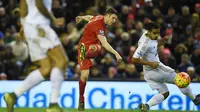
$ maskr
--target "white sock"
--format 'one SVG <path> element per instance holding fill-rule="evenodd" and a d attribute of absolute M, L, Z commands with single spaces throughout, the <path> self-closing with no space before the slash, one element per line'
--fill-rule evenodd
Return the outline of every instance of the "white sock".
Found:
<path fill-rule="evenodd" d="M 195 99 L 195 96 L 192 92 L 191 88 L 189 86 L 185 88 L 179 88 L 183 94 L 184 94 L 189 97 L 192 101 Z"/>
<path fill-rule="evenodd" d="M 52 85 L 52 90 L 50 98 L 50 103 L 58 103 L 58 97 L 59 99 L 61 85 L 64 79 L 64 73 L 58 68 L 53 68 L 51 72 L 50 81 L 51 79 Z"/>
<path fill-rule="evenodd" d="M 18 98 L 20 96 L 27 91 L 38 84 L 44 80 L 45 80 L 43 76 L 41 74 L 39 70 L 39 69 L 32 71 L 22 83 L 19 87 L 14 90 L 14 92 Z"/>
<path fill-rule="evenodd" d="M 150 106 L 148 107 L 154 106 L 162 102 L 163 100 L 164 102 L 164 96 L 161 94 L 157 94 L 155 95 L 146 103 Z"/>

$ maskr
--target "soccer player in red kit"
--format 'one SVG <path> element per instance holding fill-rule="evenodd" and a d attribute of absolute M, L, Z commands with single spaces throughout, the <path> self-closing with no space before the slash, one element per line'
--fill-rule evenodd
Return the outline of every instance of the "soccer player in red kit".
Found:
<path fill-rule="evenodd" d="M 78 23 L 82 20 L 90 21 L 86 24 L 82 38 L 80 40 L 78 47 L 78 62 L 80 66 L 81 74 L 81 76 L 79 82 L 79 103 L 78 110 L 80 111 L 84 111 L 84 93 L 86 84 L 89 74 L 89 70 L 93 65 L 91 59 L 98 56 L 101 50 L 101 46 L 102 46 L 108 51 L 115 55 L 116 58 L 118 62 L 122 60 L 122 57 L 117 53 L 119 52 L 115 51 L 107 41 L 106 37 L 105 36 L 105 30 L 107 25 L 112 25 L 118 19 L 117 16 L 117 12 L 115 9 L 111 8 L 109 8 L 106 12 L 104 16 L 103 15 L 95 16 L 80 16 L 76 17 L 76 22 Z"/>

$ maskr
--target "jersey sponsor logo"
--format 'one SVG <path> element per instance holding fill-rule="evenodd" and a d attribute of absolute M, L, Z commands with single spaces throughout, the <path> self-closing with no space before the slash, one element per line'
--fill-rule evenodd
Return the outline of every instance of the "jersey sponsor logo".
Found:
<path fill-rule="evenodd" d="M 103 30 L 99 30 L 99 33 L 104 36 L 104 31 Z"/>

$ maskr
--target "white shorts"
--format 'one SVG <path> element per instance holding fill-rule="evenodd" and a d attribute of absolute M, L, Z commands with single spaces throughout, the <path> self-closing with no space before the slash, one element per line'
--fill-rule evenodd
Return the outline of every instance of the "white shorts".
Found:
<path fill-rule="evenodd" d="M 31 59 L 32 62 L 40 60 L 48 56 L 46 54 L 48 50 L 55 47 L 56 46 L 60 45 L 61 43 L 59 39 L 59 38 L 55 32 L 48 24 L 46 25 L 42 25 L 28 24 L 24 24 L 24 35 L 26 38 L 28 44 L 29 50 L 29 52 Z M 38 34 L 38 27 L 42 28 L 45 32 L 45 37 L 40 37 Z"/>
<path fill-rule="evenodd" d="M 167 85 L 164 83 L 174 83 L 174 79 L 176 75 L 176 71 L 175 73 L 174 69 L 173 69 L 168 66 L 163 65 L 165 64 L 159 63 L 159 65 L 157 69 L 149 70 L 150 71 L 144 70 L 144 77 L 147 82 L 153 90 L 157 90 L 161 93 L 164 93 L 168 91 Z"/>

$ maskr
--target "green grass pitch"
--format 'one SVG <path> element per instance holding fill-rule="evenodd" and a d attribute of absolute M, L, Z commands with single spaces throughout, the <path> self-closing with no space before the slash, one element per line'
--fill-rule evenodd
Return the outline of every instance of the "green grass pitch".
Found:
<path fill-rule="evenodd" d="M 98 109 L 88 109 L 87 111 L 87 109 L 83 112 L 141 112 L 138 110 L 112 110 Z M 16 108 L 14 112 L 45 112 L 45 109 L 43 108 Z M 197 111 L 176 111 L 178 110 L 174 111 L 162 110 L 153 110 L 148 112 L 199 112 Z M 77 109 L 64 109 L 64 112 L 78 112 Z M 0 112 L 6 112 L 6 109 L 4 108 L 0 108 Z"/>

